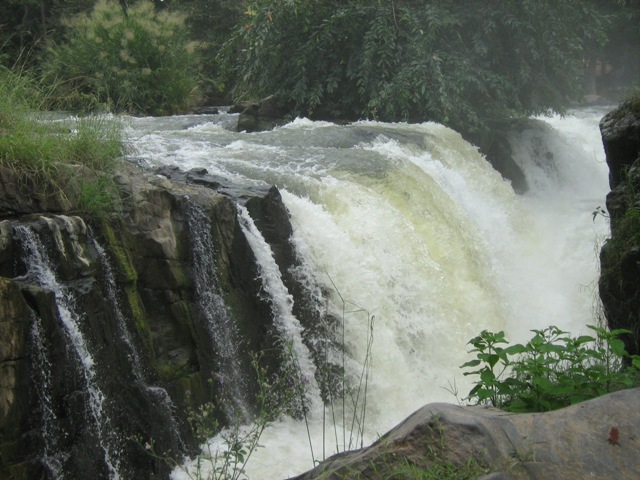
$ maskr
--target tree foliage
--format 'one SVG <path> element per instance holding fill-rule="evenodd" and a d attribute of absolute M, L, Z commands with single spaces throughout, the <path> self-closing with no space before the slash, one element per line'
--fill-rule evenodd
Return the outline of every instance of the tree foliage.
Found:
<path fill-rule="evenodd" d="M 260 96 L 276 93 L 290 103 L 297 114 L 376 118 L 384 120 L 435 120 L 465 131 L 480 130 L 487 119 L 517 114 L 538 114 L 550 111 L 562 111 L 580 90 L 586 42 L 604 42 L 604 21 L 592 2 L 575 0 L 469 0 L 464 3 L 448 0 L 255 0 L 248 2 L 244 24 L 240 26 L 229 49 L 228 59 L 242 75 L 236 92 L 240 96 Z"/>

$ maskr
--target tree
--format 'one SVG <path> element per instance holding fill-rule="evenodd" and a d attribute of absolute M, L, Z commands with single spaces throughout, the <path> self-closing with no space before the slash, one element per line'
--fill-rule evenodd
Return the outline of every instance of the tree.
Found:
<path fill-rule="evenodd" d="M 245 20 L 236 32 L 226 60 L 238 70 L 240 81 L 236 89 L 237 96 L 259 97 L 276 93 L 289 105 L 294 114 L 356 118 L 366 117 L 385 120 L 438 121 L 464 132 L 480 132 L 491 118 L 563 111 L 571 100 L 578 98 L 584 74 L 583 59 L 587 42 L 604 42 L 605 22 L 591 1 L 583 0 L 468 0 L 464 2 L 445 0 L 255 0 L 248 3 Z"/>
<path fill-rule="evenodd" d="M 73 15 L 91 10 L 96 0 L 4 0 L 0 5 L 0 50 L 5 58 L 0 58 L 5 65 L 24 64 L 33 64 L 39 60 L 39 55 L 43 50 L 48 40 L 58 39 L 61 32 L 60 20 L 65 16 Z"/>

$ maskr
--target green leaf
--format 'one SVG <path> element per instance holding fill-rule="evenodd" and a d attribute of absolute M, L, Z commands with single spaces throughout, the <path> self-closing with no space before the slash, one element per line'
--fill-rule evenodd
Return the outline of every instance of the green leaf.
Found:
<path fill-rule="evenodd" d="M 480 377 L 482 381 L 483 382 L 488 385 L 492 384 L 496 379 L 495 375 L 492 370 L 486 369 L 481 372 Z"/>
<path fill-rule="evenodd" d="M 623 341 L 617 338 L 613 338 L 608 340 L 608 343 L 611 350 L 615 355 L 619 357 L 623 357 L 627 356 L 627 354 L 624 343 Z"/>
<path fill-rule="evenodd" d="M 478 366 L 481 362 L 481 361 L 476 359 L 467 362 L 461 365 L 460 368 L 463 368 L 474 367 Z"/>
<path fill-rule="evenodd" d="M 504 352 L 508 354 L 509 355 L 514 355 L 521 354 L 529 350 L 522 344 L 516 344 L 505 348 Z"/>

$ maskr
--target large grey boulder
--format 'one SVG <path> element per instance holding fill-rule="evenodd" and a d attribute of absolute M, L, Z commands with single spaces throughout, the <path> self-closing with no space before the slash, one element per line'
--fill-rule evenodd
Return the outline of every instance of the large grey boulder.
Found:
<path fill-rule="evenodd" d="M 463 464 L 471 458 L 487 466 L 487 474 L 484 478 L 547 480 L 554 479 L 598 479 L 603 480 L 640 478 L 640 413 L 637 407 L 640 397 L 640 389 L 631 389 L 614 393 L 560 410 L 544 413 L 514 414 L 483 406 L 460 406 L 439 403 L 426 405 L 369 447 L 330 458 L 311 471 L 299 476 L 294 480 L 329 479 L 358 479 L 409 478 L 404 476 L 390 475 L 398 465 L 404 462 L 426 467 L 433 462 L 433 451 L 444 462 Z"/>
<path fill-rule="evenodd" d="M 280 103 L 280 99 L 273 95 L 258 101 L 249 101 L 241 102 L 233 106 L 228 113 L 240 113 L 238 120 L 237 131 L 246 133 L 272 130 L 273 128 L 289 123 L 285 118 L 288 113 L 288 109 Z"/>

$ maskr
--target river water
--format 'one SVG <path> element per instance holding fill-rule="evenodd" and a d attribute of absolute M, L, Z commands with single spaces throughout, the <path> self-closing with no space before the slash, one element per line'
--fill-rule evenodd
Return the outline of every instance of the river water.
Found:
<path fill-rule="evenodd" d="M 597 108 L 572 111 L 565 117 L 541 118 L 547 128 L 522 131 L 510 139 L 514 154 L 531 188 L 519 196 L 479 153 L 456 132 L 437 124 L 360 122 L 346 126 L 300 119 L 267 133 L 234 133 L 237 116 L 228 114 L 129 119 L 128 135 L 136 160 L 149 166 L 176 165 L 185 170 L 201 166 L 235 184 L 250 186 L 276 185 L 280 189 L 294 228 L 292 241 L 303 265 L 299 274 L 318 290 L 319 304 L 344 319 L 345 365 L 349 378 L 358 378 L 366 365 L 368 374 L 364 444 L 370 443 L 424 404 L 435 401 L 456 402 L 470 390 L 470 379 L 463 376 L 458 366 L 469 359 L 467 341 L 484 329 L 505 331 L 510 341 L 528 340 L 531 329 L 554 325 L 576 334 L 597 321 L 594 315 L 598 269 L 597 252 L 609 229 L 605 218 L 592 215 L 608 194 L 608 173 L 597 124 L 608 109 Z M 245 470 L 250 479 L 281 479 L 310 469 L 316 460 L 345 448 L 352 426 L 323 421 L 322 402 L 311 402 L 308 431 L 304 422 L 286 418 L 268 427 Z M 273 287 L 273 304 L 289 302 L 286 291 Z M 297 321 L 288 312 L 281 320 L 285 329 Z M 179 469 L 172 475 L 176 479 L 189 478 Z"/>

